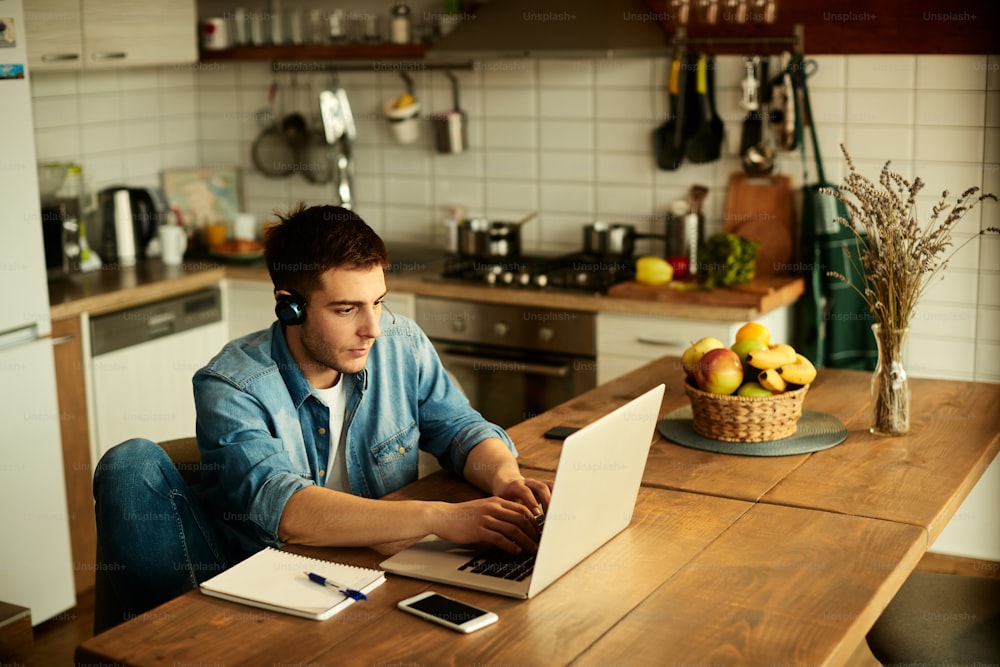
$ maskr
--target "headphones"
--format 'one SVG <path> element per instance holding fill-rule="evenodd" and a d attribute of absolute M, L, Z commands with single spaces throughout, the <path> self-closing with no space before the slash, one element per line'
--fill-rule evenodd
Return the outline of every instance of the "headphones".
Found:
<path fill-rule="evenodd" d="M 282 324 L 287 325 L 300 325 L 305 321 L 306 315 L 306 300 L 302 295 L 293 290 L 286 290 L 282 289 L 280 294 L 278 290 L 274 290 L 277 296 L 275 308 L 275 315 Z"/>
<path fill-rule="evenodd" d="M 306 301 L 304 297 L 296 291 L 289 289 L 283 289 L 280 294 L 276 288 L 275 293 L 277 296 L 275 308 L 275 315 L 282 324 L 287 325 L 300 325 L 306 320 Z M 383 303 L 383 307 L 388 310 L 392 318 L 392 324 L 396 323 L 395 314 Z"/>

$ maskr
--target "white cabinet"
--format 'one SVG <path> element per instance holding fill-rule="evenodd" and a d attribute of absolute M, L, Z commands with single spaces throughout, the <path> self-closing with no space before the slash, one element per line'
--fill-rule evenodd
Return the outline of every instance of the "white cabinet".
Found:
<path fill-rule="evenodd" d="M 405 293 L 389 292 L 383 302 L 386 310 L 393 314 L 400 315 L 413 319 L 415 317 L 416 299 L 415 295 L 410 293 Z"/>
<path fill-rule="evenodd" d="M 34 71 L 148 66 L 177 63 L 193 63 L 198 60 L 196 0 L 33 0 L 25 18 L 29 68 Z"/>
<path fill-rule="evenodd" d="M 730 344 L 743 322 L 727 322 L 601 312 L 597 318 L 597 382 L 601 384 L 665 355 L 680 356 L 691 343 L 707 336 L 712 336 Z M 769 328 L 774 341 L 786 341 L 789 335 L 789 307 L 782 307 L 754 319 Z"/>
<path fill-rule="evenodd" d="M 97 461 L 110 448 L 127 439 L 138 437 L 158 441 L 194 435 L 196 417 L 192 381 L 195 372 L 215 356 L 227 341 L 228 329 L 221 290 L 208 288 L 90 318 L 90 401 L 95 429 L 91 461 Z"/>
<path fill-rule="evenodd" d="M 271 326 L 275 320 L 274 308 L 275 300 L 271 283 L 263 280 L 248 280 L 226 279 L 225 306 L 229 323 L 229 339 L 231 340 Z"/>
<path fill-rule="evenodd" d="M 28 48 L 28 63 L 30 71 L 78 69 L 82 68 L 83 52 L 83 35 L 81 23 L 81 0 L 34 0 L 25 15 L 25 29 Z"/>
<path fill-rule="evenodd" d="M 94 357 L 92 363 L 97 440 L 95 461 L 114 445 L 131 438 L 140 437 L 160 441 L 195 435 L 196 415 L 193 394 L 192 379 L 196 371 L 216 355 L 226 342 L 227 328 L 225 322 L 219 322 Z"/>

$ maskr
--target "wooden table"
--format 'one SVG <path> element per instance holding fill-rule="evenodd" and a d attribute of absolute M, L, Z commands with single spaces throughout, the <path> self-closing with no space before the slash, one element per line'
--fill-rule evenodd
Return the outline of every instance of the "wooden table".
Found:
<path fill-rule="evenodd" d="M 848 437 L 842 444 L 816 453 L 776 457 L 722 455 L 683 447 L 656 434 L 644 474 L 644 484 L 655 487 L 879 518 L 924 527 L 933 542 L 1000 449 L 1000 384 L 911 378 L 912 409 L 910 435 L 888 439 L 870 434 L 868 404 L 870 373 L 822 368 L 804 400 L 804 409 L 833 414 L 848 427 Z M 523 467 L 556 470 L 561 443 L 541 437 L 549 427 L 559 424 L 581 426 L 663 381 L 667 386 L 661 416 L 690 403 L 683 390 L 683 374 L 678 357 L 663 357 L 510 429 Z"/>
<path fill-rule="evenodd" d="M 197 664 L 545 664 L 843 664 L 1000 448 L 996 410 L 1000 387 L 973 383 L 915 381 L 913 433 L 905 438 L 881 439 L 867 434 L 867 373 L 823 371 L 807 398 L 806 408 L 834 413 L 849 425 L 848 441 L 821 453 L 770 459 L 712 454 L 690 449 L 656 438 L 632 525 L 535 598 L 522 601 L 393 576 L 365 602 L 323 623 L 270 613 L 191 592 L 82 644 L 77 655 L 79 663 L 144 665 Z M 510 430 L 532 475 L 551 480 L 560 446 L 539 436 L 554 423 L 584 424 L 662 380 L 668 383 L 663 415 L 684 403 L 675 359 L 663 358 Z M 501 622 L 471 635 L 460 635 L 395 610 L 396 601 L 431 587 L 498 612 Z M 442 472 L 402 489 L 391 497 L 460 500 L 476 491 Z M 294 549 L 309 555 L 374 567 L 385 557 L 370 549 Z"/>

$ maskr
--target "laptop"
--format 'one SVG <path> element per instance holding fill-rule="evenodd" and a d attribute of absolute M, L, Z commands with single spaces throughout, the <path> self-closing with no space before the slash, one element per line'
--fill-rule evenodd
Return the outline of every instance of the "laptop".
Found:
<path fill-rule="evenodd" d="M 634 509 L 665 388 L 661 384 L 568 436 L 563 443 L 537 553 L 524 565 L 525 557 L 509 555 L 495 548 L 501 564 L 486 561 L 488 554 L 481 548 L 455 544 L 432 536 L 418 542 L 380 563 L 381 568 L 390 573 L 519 598 L 532 598 L 629 525 Z"/>

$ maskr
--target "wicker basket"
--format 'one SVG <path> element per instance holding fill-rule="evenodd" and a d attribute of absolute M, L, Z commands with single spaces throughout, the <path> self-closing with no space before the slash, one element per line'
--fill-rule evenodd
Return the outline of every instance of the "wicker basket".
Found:
<path fill-rule="evenodd" d="M 712 394 L 699 389 L 686 380 L 685 391 L 691 401 L 694 431 L 704 437 L 731 442 L 762 442 L 788 437 L 795 434 L 798 420 L 801 416 L 804 397 L 808 390 L 808 385 L 770 396 L 754 397 Z"/>

